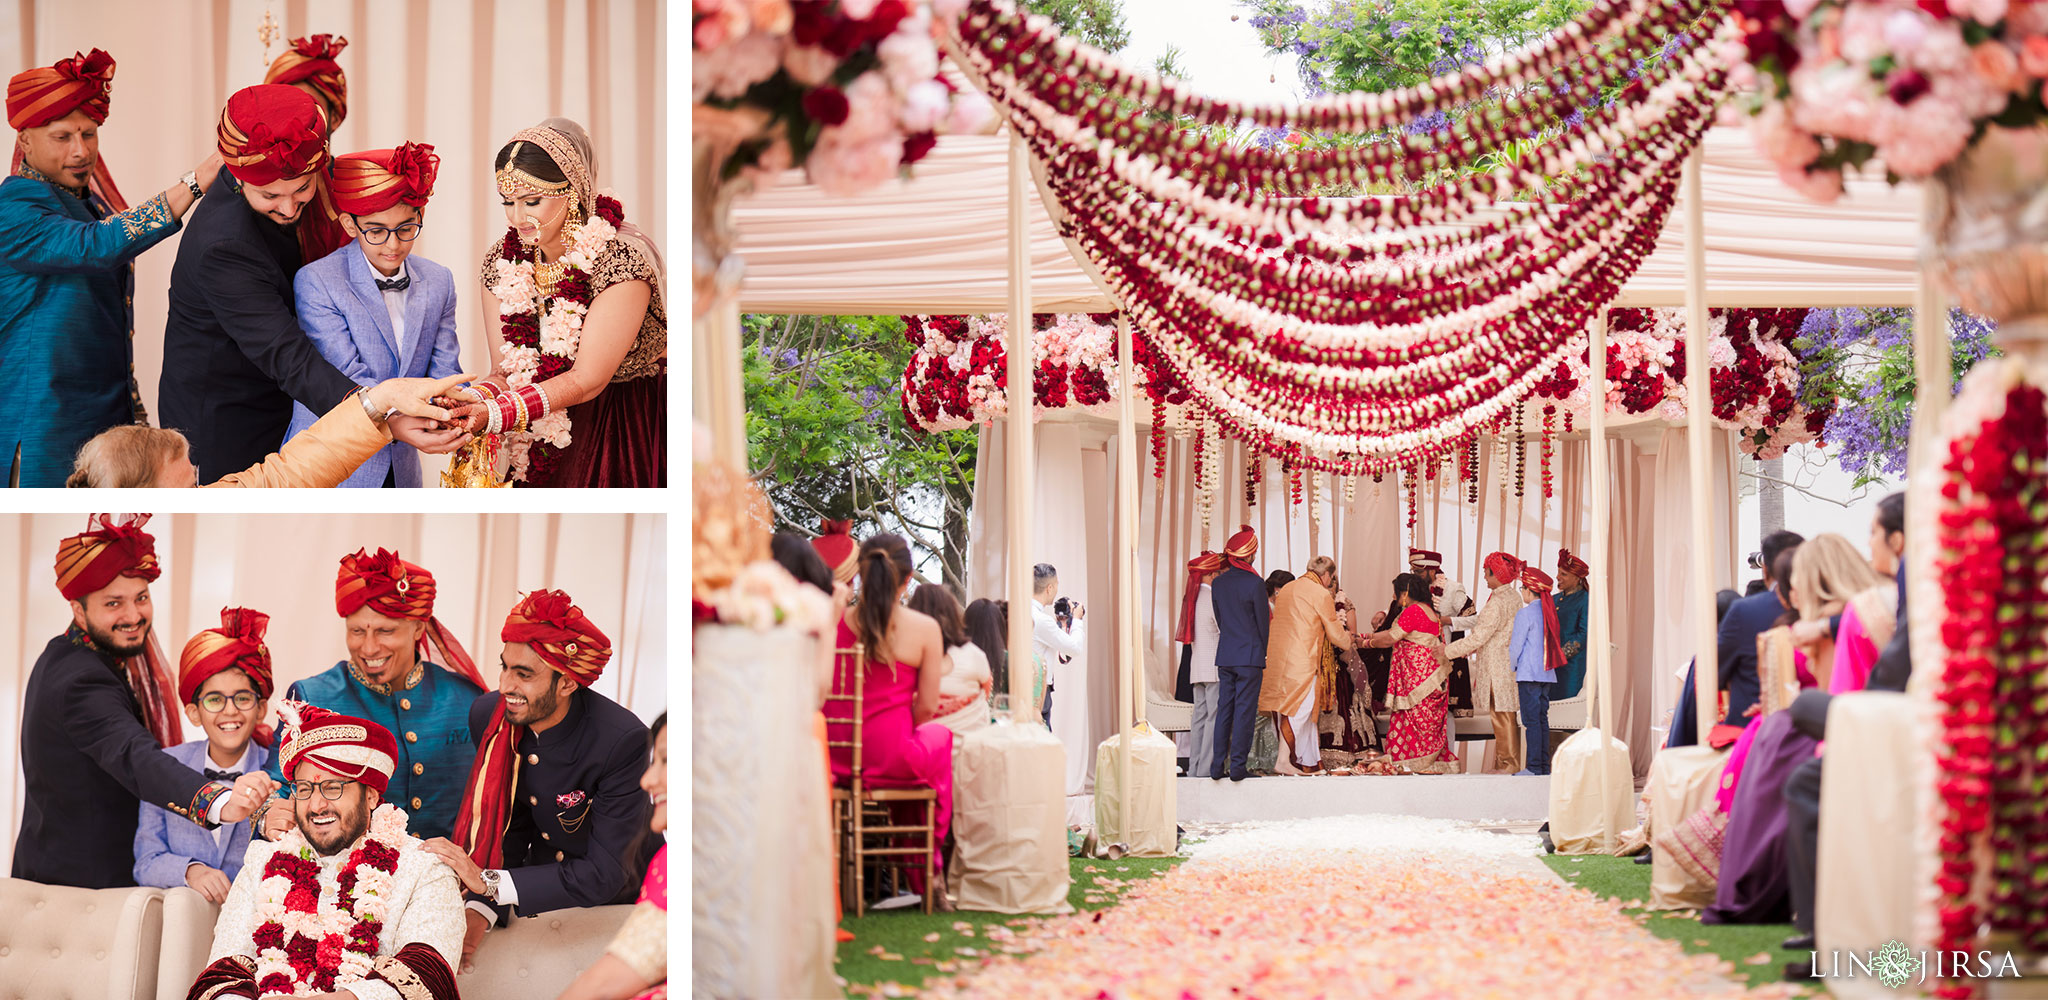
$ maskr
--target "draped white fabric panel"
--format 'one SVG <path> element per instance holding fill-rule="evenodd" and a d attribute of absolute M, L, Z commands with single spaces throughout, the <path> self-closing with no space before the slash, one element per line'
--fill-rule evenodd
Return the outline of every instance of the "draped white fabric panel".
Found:
<path fill-rule="evenodd" d="M 793 172 L 765 193 L 742 198 L 733 211 L 747 273 L 740 304 L 742 312 L 827 314 L 994 313 L 1007 308 L 1006 207 L 1006 139 L 1002 136 L 947 136 L 915 170 L 915 176 L 851 198 L 828 197 Z M 1914 283 L 1919 195 L 1914 186 L 1887 187 L 1880 169 L 1848 183 L 1848 194 L 1835 205 L 1814 205 L 1786 188 L 1739 128 L 1715 128 L 1704 141 L 1707 294 L 1710 305 L 1740 307 L 1872 305 L 1910 305 Z M 1105 311 L 1113 308 L 1063 246 L 1041 204 L 1030 205 L 1033 309 L 1052 312 Z M 1658 249 L 1624 288 L 1617 306 L 1675 306 L 1683 303 L 1683 219 L 1674 217 L 1660 235 Z"/>
<path fill-rule="evenodd" d="M 474 514 L 222 515 L 172 514 L 150 521 L 164 575 L 153 585 L 154 631 L 172 665 L 191 634 L 218 626 L 222 607 L 248 606 L 272 616 L 266 640 L 273 656 L 276 690 L 333 666 L 348 655 L 332 591 L 339 558 L 362 548 L 386 547 L 433 572 L 436 581 L 435 613 L 470 653 L 487 684 L 496 684 L 502 621 L 523 592 L 546 588 L 565 590 L 613 643 L 615 653 L 594 689 L 650 720 L 667 708 L 666 517 L 659 514 Z M 21 698 L 31 669 L 47 643 L 71 623 L 69 606 L 55 587 L 53 565 L 59 541 L 84 529 L 84 514 L 0 515 L 0 633 L 12 637 L 0 662 L 0 831 L 0 858 L 9 857 L 24 805 L 20 765 Z M 199 738 L 199 728 L 186 724 L 186 739 Z"/>

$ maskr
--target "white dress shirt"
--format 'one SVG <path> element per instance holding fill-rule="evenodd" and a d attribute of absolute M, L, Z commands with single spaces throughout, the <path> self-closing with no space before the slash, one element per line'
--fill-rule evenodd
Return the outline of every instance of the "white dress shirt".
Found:
<path fill-rule="evenodd" d="M 1193 639 L 1190 666 L 1190 684 L 1216 683 L 1219 677 L 1216 662 L 1220 631 L 1215 613 L 1211 585 L 1203 583 L 1197 598 L 1193 629 Z"/>
<path fill-rule="evenodd" d="M 1039 654 L 1046 666 L 1049 689 L 1057 687 L 1063 665 L 1058 661 L 1061 655 L 1072 657 L 1078 662 L 1085 649 L 1085 618 L 1076 616 L 1073 622 L 1073 632 L 1068 632 L 1059 626 L 1053 608 L 1034 599 L 1032 603 L 1034 651 Z"/>
<path fill-rule="evenodd" d="M 405 306 L 410 293 L 409 270 L 407 262 L 401 262 L 398 273 L 388 277 L 383 275 L 372 262 L 371 270 L 374 280 L 396 280 L 400 278 L 408 279 L 407 288 L 402 290 L 378 289 L 388 311 L 395 340 L 398 344 L 400 373 L 403 374 L 404 364 L 408 354 L 407 336 L 408 332 L 405 321 Z M 394 233 L 386 239 L 398 239 Z"/>

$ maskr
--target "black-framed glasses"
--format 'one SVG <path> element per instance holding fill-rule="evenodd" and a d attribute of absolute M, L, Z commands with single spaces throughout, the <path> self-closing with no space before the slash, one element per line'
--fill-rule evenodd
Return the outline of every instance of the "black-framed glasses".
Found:
<path fill-rule="evenodd" d="M 317 787 L 322 797 L 330 801 L 338 800 L 347 786 L 358 782 L 353 779 L 337 779 L 323 782 L 297 781 L 290 784 L 293 799 L 305 800 L 311 797 L 313 790 Z"/>
<path fill-rule="evenodd" d="M 210 692 L 197 699 L 197 704 L 210 713 L 222 712 L 230 701 L 238 709 L 246 711 L 254 708 L 258 702 L 257 696 L 252 692 L 244 690 L 237 692 L 231 696 L 216 692 Z"/>
<path fill-rule="evenodd" d="M 359 234 L 371 245 L 383 245 L 394 234 L 403 242 L 409 243 L 415 241 L 423 228 L 423 222 L 410 222 L 394 228 L 378 226 L 363 226 L 355 216 L 351 215 L 351 220 L 356 222 Z"/>

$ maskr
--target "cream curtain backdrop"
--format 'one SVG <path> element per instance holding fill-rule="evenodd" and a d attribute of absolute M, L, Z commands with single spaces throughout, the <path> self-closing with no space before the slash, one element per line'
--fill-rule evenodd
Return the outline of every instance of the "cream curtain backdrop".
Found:
<path fill-rule="evenodd" d="M 662 514 L 393 514 L 281 515 L 174 514 L 154 517 L 146 529 L 155 537 L 163 574 L 152 587 L 155 634 L 172 662 L 193 633 L 218 626 L 221 607 L 241 605 L 272 615 L 266 640 L 273 657 L 277 690 L 334 665 L 347 655 L 332 595 L 339 558 L 362 548 L 386 547 L 433 572 L 437 584 L 435 613 L 472 656 L 487 684 L 497 683 L 500 627 L 522 591 L 564 589 L 613 642 L 615 653 L 594 689 L 650 721 L 668 707 L 667 658 L 666 519 Z M 59 541 L 84 529 L 84 514 L 0 515 L 0 633 L 15 637 L 0 655 L 0 746 L 7 762 L 0 777 L 0 858 L 9 858 L 24 806 L 20 759 L 21 701 L 30 671 L 45 645 L 70 623 L 70 611 L 54 584 L 53 564 Z M 201 735 L 188 723 L 186 739 Z"/>
<path fill-rule="evenodd" d="M 1192 439 L 1169 437 L 1164 488 L 1154 478 L 1149 436 L 1138 441 L 1140 631 L 1147 688 L 1160 700 L 1171 700 L 1179 655 L 1173 640 L 1188 559 L 1204 550 L 1219 550 L 1240 524 L 1251 524 L 1261 539 L 1255 563 L 1264 575 L 1281 568 L 1298 574 L 1314 554 L 1336 557 L 1341 583 L 1366 617 L 1385 606 L 1410 544 L 1443 553 L 1446 570 L 1481 604 L 1487 597 L 1480 563 L 1488 553 L 1503 549 L 1554 574 L 1560 545 L 1589 559 L 1588 441 L 1582 433 L 1560 441 L 1552 459 L 1557 493 L 1546 512 L 1541 506 L 1539 454 L 1532 439 L 1527 455 L 1525 496 L 1502 498 L 1497 441 L 1481 441 L 1479 502 L 1473 505 L 1457 495 L 1455 466 L 1422 494 L 1414 533 L 1406 531 L 1406 498 L 1390 478 L 1376 493 L 1370 478 L 1361 478 L 1353 502 L 1344 504 L 1340 480 L 1324 475 L 1318 525 L 1305 504 L 1291 505 L 1277 463 L 1268 462 L 1256 505 L 1245 501 L 1246 457 L 1238 443 L 1221 448 L 1221 475 L 1205 536 L 1193 488 Z M 1618 425 L 1610 433 L 1610 567 L 1601 568 L 1612 611 L 1617 735 L 1628 743 L 1636 775 L 1645 775 L 1657 745 L 1653 731 L 1676 701 L 1689 653 L 1685 610 L 1710 597 L 1692 591 L 1686 430 L 1652 421 Z M 1089 603 L 1086 742 L 1068 740 L 1070 770 L 1076 745 L 1088 747 L 1083 771 L 1092 784 L 1094 745 L 1116 732 L 1115 525 L 1108 515 L 1115 473 L 1115 424 L 1098 417 L 1042 420 L 1037 431 L 1035 561 L 1052 562 L 1061 571 L 1061 593 Z M 1000 598 L 1004 591 L 1004 435 L 991 429 L 980 435 L 966 596 Z M 1717 587 L 1737 586 L 1737 561 L 1731 532 L 1736 460 L 1732 432 L 1715 431 L 1712 444 L 1714 550 L 1708 553 Z M 1055 697 L 1055 715 L 1073 701 Z"/>
<path fill-rule="evenodd" d="M 101 132 L 101 153 L 131 205 L 167 188 L 212 151 L 219 112 L 232 91 L 261 82 L 268 63 L 257 30 L 268 10 L 288 38 L 320 33 L 346 36 L 350 44 L 337 60 L 348 77 L 348 111 L 331 147 L 342 153 L 419 141 L 434 145 L 443 162 L 416 254 L 450 268 L 457 282 L 459 327 L 466 370 L 483 371 L 489 366 L 476 275 L 486 246 L 507 228 L 493 179 L 492 158 L 515 131 L 557 114 L 583 123 L 594 143 L 598 184 L 616 190 L 630 221 L 645 230 L 667 257 L 665 6 L 656 0 L 145 0 L 21 0 L 0 5 L 0 76 L 99 47 L 117 60 L 109 118 Z M 145 403 L 155 418 L 168 287 L 178 236 L 136 259 L 135 369 Z M 446 461 L 428 456 L 425 480 L 435 484 Z"/>

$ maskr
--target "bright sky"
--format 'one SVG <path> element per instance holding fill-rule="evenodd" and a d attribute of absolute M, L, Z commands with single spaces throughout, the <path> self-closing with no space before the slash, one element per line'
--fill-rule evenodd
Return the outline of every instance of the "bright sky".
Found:
<path fill-rule="evenodd" d="M 1149 71 L 1155 58 L 1171 46 L 1180 50 L 1179 63 L 1203 93 L 1219 98 L 1281 102 L 1300 100 L 1294 56 L 1268 56 L 1249 22 L 1252 12 L 1238 6 L 1236 0 L 1124 0 L 1123 9 L 1131 43 L 1119 56 L 1131 67 Z"/>

